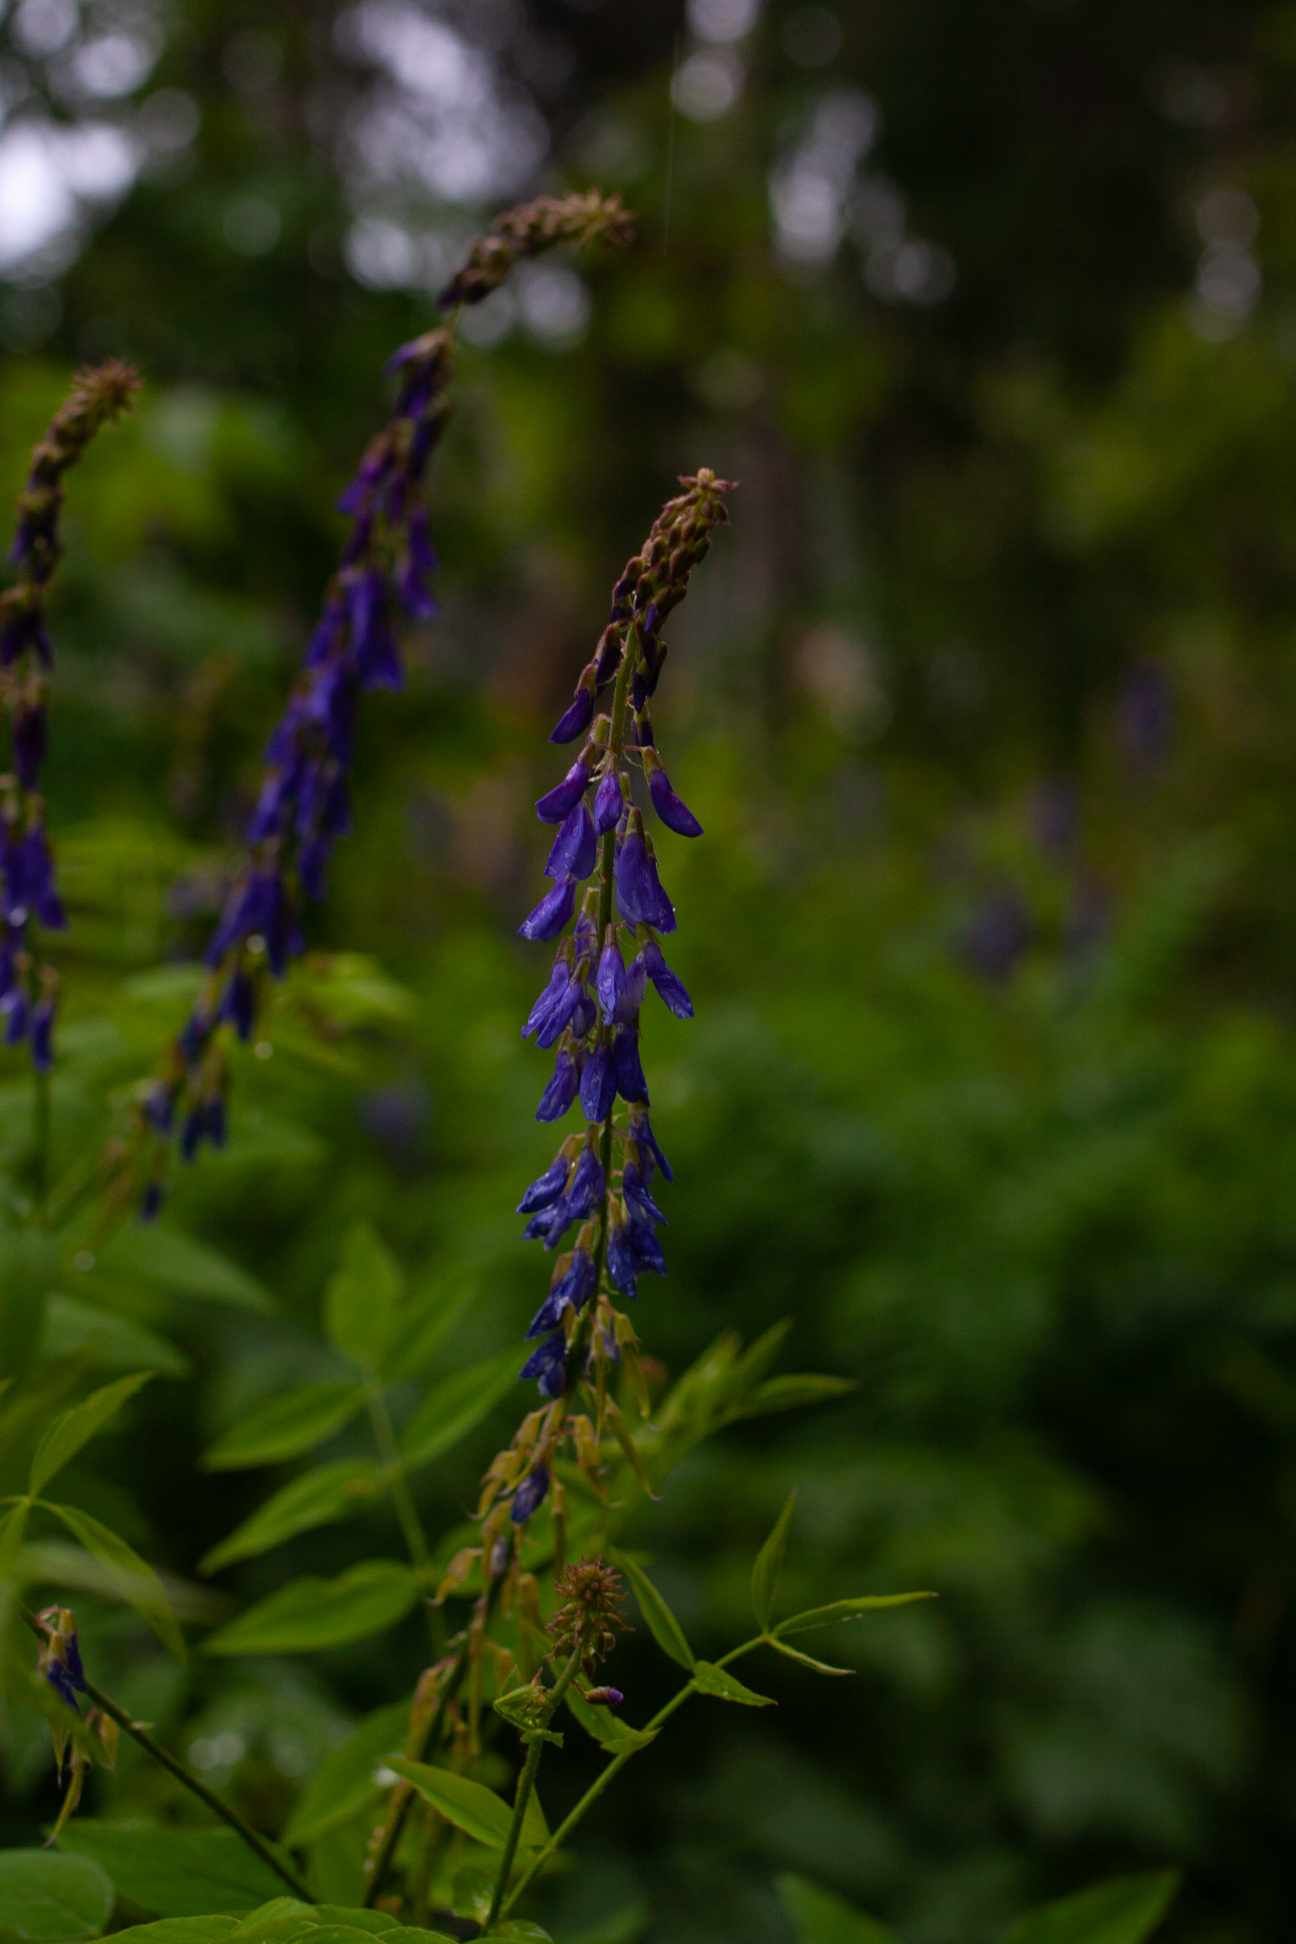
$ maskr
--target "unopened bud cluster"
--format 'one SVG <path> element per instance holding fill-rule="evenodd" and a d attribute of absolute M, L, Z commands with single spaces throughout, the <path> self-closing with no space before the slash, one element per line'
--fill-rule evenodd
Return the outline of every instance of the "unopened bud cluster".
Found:
<path fill-rule="evenodd" d="M 463 265 L 440 293 L 439 302 L 443 309 L 478 303 L 500 286 L 518 261 L 540 253 L 563 241 L 578 245 L 600 241 L 622 246 L 633 235 L 633 219 L 616 196 L 605 196 L 593 190 L 561 198 L 544 196 L 506 212 L 486 235 L 474 242 Z"/>
<path fill-rule="evenodd" d="M 18 520 L 11 558 L 17 570 L 16 584 L 0 595 L 0 710 L 9 725 L 8 763 L 0 774 L 0 897 L 0 1019 L 7 1044 L 28 1043 L 35 1066 L 42 1071 L 51 1066 L 57 985 L 53 968 L 39 962 L 37 931 L 65 929 L 66 921 L 46 828 L 41 779 L 46 754 L 48 689 L 53 657 L 46 615 L 47 594 L 62 554 L 60 523 L 64 494 L 63 478 L 98 431 L 128 407 L 141 382 L 131 366 L 112 360 L 78 373 L 68 394 L 33 453 L 27 479 L 18 501 Z"/>

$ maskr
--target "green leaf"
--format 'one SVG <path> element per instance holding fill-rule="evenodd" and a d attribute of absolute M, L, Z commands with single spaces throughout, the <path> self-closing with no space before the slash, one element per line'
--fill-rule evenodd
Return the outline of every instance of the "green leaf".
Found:
<path fill-rule="evenodd" d="M 97 1865 L 84 1859 L 56 1854 L 44 1849 L 0 1850 L 0 1915 L 6 1934 L 37 1944 L 53 1944 L 98 1937 L 109 1919 L 115 1898 L 112 1881 Z"/>
<path fill-rule="evenodd" d="M 274 1308 L 269 1293 L 244 1270 L 213 1249 L 178 1230 L 160 1226 L 122 1225 L 104 1248 L 94 1268 L 85 1272 L 85 1288 L 92 1293 L 97 1280 L 116 1287 L 129 1287 L 133 1281 L 162 1287 L 172 1296 L 206 1299 L 264 1313 Z"/>
<path fill-rule="evenodd" d="M 133 1944 L 226 1944 L 234 1935 L 237 1919 L 227 1915 L 205 1915 L 162 1919 L 113 1933 L 113 1944 L 122 1944 L 122 1940 L 131 1940 Z"/>
<path fill-rule="evenodd" d="M 645 1623 L 662 1651 L 686 1669 L 691 1670 L 694 1664 L 694 1657 L 678 1621 L 662 1596 L 641 1566 L 629 1556 L 618 1551 L 613 1556 L 616 1564 L 630 1583 Z"/>
<path fill-rule="evenodd" d="M 795 1488 L 788 1496 L 772 1529 L 759 1551 L 753 1566 L 751 1578 L 751 1597 L 754 1614 L 762 1631 L 768 1631 L 785 1553 L 787 1537 L 796 1502 Z"/>
<path fill-rule="evenodd" d="M 740 1404 L 735 1415 L 741 1418 L 779 1413 L 810 1404 L 826 1402 L 854 1391 L 858 1386 L 854 1380 L 826 1374 L 792 1373 L 769 1379 L 757 1386 Z"/>
<path fill-rule="evenodd" d="M 241 1920 L 230 1934 L 230 1944 L 359 1944 L 370 1937 L 391 1935 L 397 1922 L 388 1912 L 330 1904 L 307 1904 L 291 1897 L 282 1897 L 260 1907 Z"/>
<path fill-rule="evenodd" d="M 783 1656 L 822 1674 L 832 1676 L 849 1676 L 855 1673 L 854 1669 L 837 1666 L 818 1659 L 798 1649 L 792 1648 L 776 1636 L 770 1636 L 767 1644 Z"/>
<path fill-rule="evenodd" d="M 392 1769 L 412 1784 L 418 1794 L 452 1824 L 486 1846 L 503 1849 L 512 1820 L 512 1807 L 483 1785 L 445 1769 L 398 1758 L 389 1763 Z M 549 1836 L 537 1795 L 533 1792 L 523 1823 L 521 1845 L 541 1848 Z"/>
<path fill-rule="evenodd" d="M 388 1249 L 369 1225 L 361 1222 L 351 1229 L 344 1244 L 342 1262 L 327 1286 L 324 1302 L 325 1324 L 329 1337 L 336 1347 L 361 1368 L 372 1372 L 379 1367 L 390 1342 L 403 1289 L 402 1272 Z"/>
<path fill-rule="evenodd" d="M 569 1711 L 594 1740 L 615 1755 L 645 1747 L 655 1740 L 657 1731 L 649 1732 L 632 1728 L 610 1708 L 591 1704 L 573 1687 L 568 1688 L 565 1698 Z"/>
<path fill-rule="evenodd" d="M 190 1359 L 163 1337 L 136 1320 L 66 1295 L 54 1294 L 48 1300 L 42 1348 L 44 1358 L 83 1359 L 101 1367 L 130 1370 L 147 1368 L 157 1374 L 183 1378 L 190 1369 Z"/>
<path fill-rule="evenodd" d="M 255 1556 L 298 1534 L 339 1519 L 370 1498 L 380 1489 L 381 1476 L 375 1464 L 359 1460 L 335 1460 L 293 1478 L 223 1541 L 209 1551 L 201 1563 L 201 1571 L 211 1573 L 231 1563 Z"/>
<path fill-rule="evenodd" d="M 752 1707 L 777 1706 L 775 1701 L 750 1689 L 724 1669 L 700 1659 L 693 1664 L 692 1677 L 698 1691 L 712 1697 Z"/>
<path fill-rule="evenodd" d="M 95 1861 L 109 1874 L 120 1896 L 141 1909 L 161 1916 L 190 1917 L 251 1910 L 276 1895 L 280 1881 L 232 1829 L 198 1829 L 81 1819 L 71 1823 L 60 1838 L 61 1848 Z"/>
<path fill-rule="evenodd" d="M 796 1927 L 797 1944 L 898 1944 L 895 1934 L 864 1914 L 857 1911 L 837 1895 L 793 1874 L 783 1874 L 776 1879 L 779 1894 Z"/>
<path fill-rule="evenodd" d="M 440 1283 L 416 1290 L 406 1302 L 395 1333 L 390 1363 L 404 1379 L 419 1378 L 431 1364 L 467 1310 L 485 1302 L 487 1293 L 479 1279 L 466 1277 L 448 1296 Z"/>
<path fill-rule="evenodd" d="M 417 1468 L 441 1456 L 468 1434 L 515 1384 L 519 1368 L 517 1351 L 511 1348 L 466 1369 L 452 1373 L 427 1392 L 417 1411 L 406 1425 L 400 1439 L 401 1455 L 408 1469 Z"/>
<path fill-rule="evenodd" d="M 510 1919 L 483 1934 L 483 1940 L 511 1940 L 513 1944 L 553 1944 L 552 1935 L 529 1920 Z"/>
<path fill-rule="evenodd" d="M 15 1585 L 18 1555 L 21 1549 L 30 1512 L 30 1502 L 22 1498 L 0 1517 L 0 1590 Z"/>
<path fill-rule="evenodd" d="M 309 1577 L 294 1580 L 248 1610 L 205 1641 L 205 1651 L 216 1654 L 270 1654 L 322 1650 L 359 1640 L 392 1626 L 410 1610 L 418 1595 L 418 1580 L 410 1568 L 393 1561 L 375 1560 L 357 1564 L 334 1580 Z"/>
<path fill-rule="evenodd" d="M 376 1770 L 400 1751 L 408 1725 L 408 1705 L 399 1702 L 374 1712 L 320 1760 L 310 1777 L 282 1836 L 286 1845 L 296 1848 L 317 1840 L 352 1818 L 379 1792 Z"/>
<path fill-rule="evenodd" d="M 353 1382 L 337 1380 L 311 1384 L 294 1389 L 252 1407 L 245 1418 L 225 1432 L 207 1452 L 202 1461 L 208 1470 L 231 1470 L 285 1460 L 312 1448 L 346 1423 L 364 1404 L 365 1392 Z"/>
<path fill-rule="evenodd" d="M 167 1648 L 178 1658 L 184 1658 L 185 1646 L 169 1600 L 157 1574 L 126 1542 L 96 1519 L 78 1509 L 42 1500 L 43 1508 L 58 1518 L 72 1533 L 79 1543 L 108 1570 L 117 1596 L 137 1611 Z"/>
<path fill-rule="evenodd" d="M 937 1598 L 937 1593 L 930 1591 L 917 1591 L 890 1596 L 862 1596 L 843 1599 L 790 1616 L 776 1625 L 773 1632 L 776 1637 L 781 1638 L 839 1622 L 857 1619 L 868 1613 Z"/>
<path fill-rule="evenodd" d="M 60 1250 L 56 1238 L 34 1228 L 16 1231 L 0 1230 L 0 1368 L 10 1377 L 22 1377 L 35 1356 L 41 1341 L 47 1300 L 60 1280 Z"/>
<path fill-rule="evenodd" d="M 97 1390 L 54 1420 L 37 1445 L 29 1471 L 29 1490 L 34 1496 L 113 1418 L 122 1407 L 150 1378 L 153 1373 L 143 1372 L 124 1377 Z"/>
<path fill-rule="evenodd" d="M 1114 1879 L 1082 1892 L 1048 1904 L 1021 1917 L 1007 1932 L 1002 1944 L 1141 1944 L 1161 1923 L 1177 1890 L 1178 1878 L 1172 1871 Z"/>
<path fill-rule="evenodd" d="M 234 1921 L 234 1928 L 230 1935 L 233 1944 L 240 1944 L 246 1939 L 249 1944 L 261 1944 L 261 1940 L 270 1935 L 279 1938 L 281 1926 L 299 1933 L 313 1924 L 320 1906 L 310 1904 L 291 1896 L 283 1895 L 263 1904 L 247 1915 Z"/>

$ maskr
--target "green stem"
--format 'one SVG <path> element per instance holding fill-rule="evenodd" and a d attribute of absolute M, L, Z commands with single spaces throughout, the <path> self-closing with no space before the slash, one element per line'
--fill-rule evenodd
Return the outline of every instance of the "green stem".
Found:
<path fill-rule="evenodd" d="M 501 1914 L 506 1916 L 535 1877 L 579 1824 L 615 1777 L 641 1747 L 631 1747 L 617 1756 L 603 1769 L 544 1846 L 530 1862 L 503 1903 Z M 644 1733 L 655 1733 L 698 1689 L 691 1679 L 658 1712 L 645 1726 Z M 723 1668 L 763 1644 L 766 1636 L 762 1634 L 736 1647 L 714 1664 Z"/>
<path fill-rule="evenodd" d="M 470 1657 L 472 1633 L 471 1626 L 466 1632 L 453 1664 L 444 1681 L 436 1709 L 416 1746 L 409 1750 L 409 1759 L 421 1761 L 437 1746 L 444 1731 L 448 1711 L 463 1679 Z M 363 1907 L 372 1908 L 381 1894 L 407 1820 L 417 1796 L 411 1789 L 397 1806 L 382 1840 L 362 1902 Z M 482 1625 L 489 1620 L 499 1594 L 500 1578 L 490 1579 L 484 1596 L 485 1606 Z"/>
<path fill-rule="evenodd" d="M 499 1916 L 518 1848 L 526 1812 L 532 1795 L 544 1745 L 543 1733 L 536 1732 L 529 1744 L 525 1763 L 519 1781 L 510 1825 L 485 1927 L 488 1934 Z M 584 1646 L 578 1644 L 548 1694 L 539 1729 L 547 1729 L 568 1688 L 580 1669 Z"/>
<path fill-rule="evenodd" d="M 299 1899 L 312 1904 L 316 1901 L 306 1884 L 276 1856 L 273 1850 L 242 1818 L 237 1812 L 209 1789 L 176 1758 L 165 1749 L 106 1692 L 87 1680 L 85 1691 L 91 1702 L 229 1827 Z M 21 1607 L 21 1617 L 30 1630 L 45 1644 L 48 1639 L 47 1632 L 35 1615 Z"/>
<path fill-rule="evenodd" d="M 376 1384 L 367 1391 L 367 1402 L 376 1443 L 390 1478 L 390 1488 L 395 1509 L 414 1566 L 420 1574 L 431 1574 L 431 1556 L 382 1390 Z"/>
<path fill-rule="evenodd" d="M 42 1225 L 46 1222 L 49 1191 L 51 1131 L 51 1086 L 49 1071 L 34 1067 L 32 1193 L 36 1218 Z"/>

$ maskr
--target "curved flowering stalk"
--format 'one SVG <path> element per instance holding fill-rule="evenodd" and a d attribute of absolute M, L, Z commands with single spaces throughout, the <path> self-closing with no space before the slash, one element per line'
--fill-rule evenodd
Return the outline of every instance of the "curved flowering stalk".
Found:
<path fill-rule="evenodd" d="M 40 785 L 47 744 L 47 703 L 52 654 L 45 613 L 49 589 L 62 554 L 60 527 L 65 473 L 77 462 L 96 433 L 128 408 L 141 382 L 131 366 L 111 360 L 76 374 L 68 395 L 33 452 L 27 480 L 18 502 L 19 516 L 11 556 L 18 569 L 17 583 L 0 596 L 0 712 L 9 724 L 9 761 L 0 777 L 0 867 L 3 871 L 3 909 L 0 915 L 0 1019 L 6 1044 L 27 1042 L 36 1070 L 46 1072 L 52 1064 L 57 975 L 39 956 L 38 930 L 64 930 L 67 921 L 56 884 Z"/>
<path fill-rule="evenodd" d="M 591 192 L 566 198 L 544 198 L 506 213 L 491 232 L 472 246 L 465 264 L 438 299 L 449 321 L 398 349 L 388 365 L 397 383 L 392 413 L 367 450 L 339 505 L 351 523 L 293 694 L 266 750 L 264 779 L 246 831 L 247 853 L 205 955 L 208 977 L 190 1016 L 137 1105 L 134 1131 L 117 1178 L 117 1196 L 137 1194 L 146 1220 L 161 1206 L 165 1165 L 173 1135 L 182 1159 L 192 1160 L 204 1141 L 220 1147 L 227 1137 L 228 1038 L 253 1039 L 270 979 L 281 979 L 304 947 L 303 906 L 322 897 L 330 851 L 350 825 L 349 778 L 359 706 L 368 692 L 401 687 L 404 672 L 395 634 L 399 615 L 425 620 L 436 612 L 429 582 L 437 562 L 421 493 L 427 466 L 446 425 L 458 310 L 489 295 L 516 262 L 564 241 L 626 240 L 631 222 L 618 199 Z"/>
<path fill-rule="evenodd" d="M 633 1452 L 606 1388 L 607 1367 L 623 1358 L 636 1371 L 636 1334 L 618 1303 L 636 1296 L 641 1273 L 666 1273 L 658 1228 L 666 1219 L 654 1196 L 654 1176 L 672 1174 L 650 1122 L 648 1090 L 640 1057 L 640 1009 L 649 985 L 679 1019 L 693 1015 L 690 996 L 663 956 L 660 940 L 677 923 L 633 787 L 636 774 L 658 819 L 677 835 L 698 837 L 702 826 L 674 791 L 657 747 L 648 709 L 666 657 L 662 628 L 725 515 L 729 482 L 702 468 L 661 511 L 641 551 L 628 564 L 613 589 L 610 620 L 550 739 L 562 743 L 584 738 L 576 761 L 536 805 L 540 818 L 556 827 L 545 871 L 553 883 L 520 927 L 528 940 L 560 939 L 550 975 L 522 1030 L 556 1058 L 537 1110 L 539 1121 L 556 1122 L 576 1104 L 585 1124 L 564 1139 L 554 1160 L 523 1194 L 518 1210 L 529 1217 L 525 1233 L 555 1254 L 549 1290 L 527 1333 L 536 1345 L 521 1374 L 536 1381 L 542 1401 L 486 1473 L 481 1501 L 487 1557 L 511 1525 L 522 1527 L 547 1497 L 562 1531 L 562 1489 L 553 1472 L 554 1456 L 567 1438 L 593 1479 L 604 1424 Z M 584 1380 L 599 1420 L 568 1411 L 572 1392 Z"/>

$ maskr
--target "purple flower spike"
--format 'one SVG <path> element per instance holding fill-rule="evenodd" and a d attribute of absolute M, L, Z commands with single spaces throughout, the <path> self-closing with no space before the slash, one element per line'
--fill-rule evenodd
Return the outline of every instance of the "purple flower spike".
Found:
<path fill-rule="evenodd" d="M 583 800 L 577 803 L 564 820 L 552 845 L 545 869 L 545 875 L 555 879 L 566 874 L 578 879 L 587 878 L 593 869 L 596 857 L 596 841 L 594 825 L 588 808 Z"/>
<path fill-rule="evenodd" d="M 511 1510 L 512 1521 L 519 1525 L 524 1524 L 533 1515 L 545 1498 L 549 1485 L 549 1475 L 546 1466 L 537 1466 L 521 1483 L 514 1494 Z"/>
<path fill-rule="evenodd" d="M 619 820 L 624 807 L 622 791 L 616 770 L 609 770 L 601 779 L 595 793 L 593 815 L 595 831 L 600 836 L 613 829 Z"/>
<path fill-rule="evenodd" d="M 583 754 L 561 780 L 535 803 L 536 812 L 542 821 L 560 823 L 580 800 L 589 782 L 590 772 Z"/>
<path fill-rule="evenodd" d="M 549 736 L 549 742 L 560 745 L 573 741 L 587 729 L 592 719 L 594 706 L 593 686 L 578 688 L 571 702 L 556 723 Z"/>
<path fill-rule="evenodd" d="M 566 1269 L 554 1279 L 545 1302 L 537 1313 L 527 1333 L 528 1338 L 534 1338 L 557 1326 L 565 1309 L 569 1307 L 577 1311 L 582 1309 L 593 1293 L 596 1281 L 594 1261 L 586 1251 L 577 1248 Z"/>
<path fill-rule="evenodd" d="M 615 865 L 615 885 L 619 912 L 630 925 L 647 924 L 659 931 L 671 932 L 676 925 L 674 910 L 660 882 L 652 853 L 637 815 L 632 816 L 629 830 L 618 846 Z"/>
<path fill-rule="evenodd" d="M 604 1021 L 610 1024 L 617 1014 L 626 986 L 625 968 L 619 949 L 609 927 L 609 937 L 600 956 L 596 978 L 596 992 Z"/>
<path fill-rule="evenodd" d="M 582 1109 L 590 1123 L 600 1123 L 606 1120 L 611 1111 L 616 1092 L 616 1080 L 610 1050 L 605 1044 L 599 1043 L 586 1058 L 580 1081 L 580 1093 Z"/>
<path fill-rule="evenodd" d="M 649 777 L 649 790 L 654 809 L 662 822 L 681 836 L 696 837 L 703 834 L 703 828 L 692 812 L 673 790 L 665 769 L 654 767 Z"/>
<path fill-rule="evenodd" d="M 560 1052 L 557 1057 L 554 1071 L 537 1107 L 535 1118 L 543 1122 L 551 1122 L 559 1119 L 567 1112 L 576 1096 L 579 1083 L 579 1071 L 575 1061 L 568 1052 Z"/>
<path fill-rule="evenodd" d="M 694 1013 L 693 1003 L 683 983 L 667 964 L 656 940 L 649 940 L 637 956 L 636 965 L 641 965 L 669 1010 L 677 1017 L 683 1019 L 691 1018 Z"/>
<path fill-rule="evenodd" d="M 520 936 L 532 941 L 551 939 L 563 930 L 570 918 L 574 907 L 575 880 L 568 877 L 553 886 L 527 916 L 519 928 Z"/>

